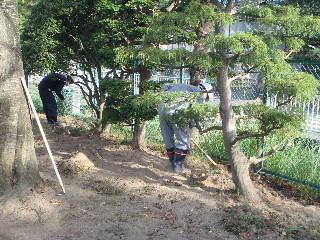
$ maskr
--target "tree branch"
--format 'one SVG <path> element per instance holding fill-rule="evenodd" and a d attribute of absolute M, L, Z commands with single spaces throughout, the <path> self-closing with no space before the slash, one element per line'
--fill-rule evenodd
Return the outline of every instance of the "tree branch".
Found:
<path fill-rule="evenodd" d="M 266 161 L 271 158 L 271 157 L 274 153 L 286 151 L 291 145 L 288 141 L 283 147 L 279 147 L 281 146 L 283 142 L 281 142 L 275 146 L 266 154 L 262 157 L 249 157 L 249 160 L 248 160 L 250 164 L 258 164 L 258 163 Z"/>
<path fill-rule="evenodd" d="M 247 75 L 248 77 L 250 73 L 242 73 L 238 75 L 228 79 L 231 83 L 232 82 L 237 79 L 240 78 L 242 79 L 246 77 Z"/>
<path fill-rule="evenodd" d="M 192 139 L 193 144 L 200 150 L 211 163 L 215 166 L 221 165 L 217 163 L 204 151 L 197 142 Z"/>
<path fill-rule="evenodd" d="M 233 145 L 240 140 L 248 138 L 259 137 L 263 137 L 268 135 L 274 130 L 280 129 L 284 126 L 274 126 L 274 127 L 267 129 L 265 132 L 261 133 L 243 134 L 245 135 L 238 136 L 233 140 L 232 145 Z"/>
<path fill-rule="evenodd" d="M 297 51 L 292 50 L 288 51 L 290 52 L 285 56 L 285 60 L 286 59 L 293 53 Z"/>
<path fill-rule="evenodd" d="M 233 55 L 233 56 L 228 57 L 226 58 L 232 61 L 234 61 L 240 57 L 245 56 L 251 55 L 250 54 L 254 51 L 252 50 L 245 52 Z"/>
<path fill-rule="evenodd" d="M 174 10 L 177 6 L 178 5 L 181 3 L 181 0 L 175 0 L 171 2 L 170 5 L 165 8 L 164 9 L 165 12 L 170 12 Z"/>
<path fill-rule="evenodd" d="M 222 126 L 212 126 L 204 130 L 200 130 L 199 128 L 200 132 L 201 135 L 210 131 L 214 130 L 218 130 L 222 131 L 223 130 Z"/>
<path fill-rule="evenodd" d="M 278 108 L 285 105 L 289 104 L 293 99 L 292 97 L 287 100 L 283 102 L 279 103 L 278 102 L 276 108 Z"/>

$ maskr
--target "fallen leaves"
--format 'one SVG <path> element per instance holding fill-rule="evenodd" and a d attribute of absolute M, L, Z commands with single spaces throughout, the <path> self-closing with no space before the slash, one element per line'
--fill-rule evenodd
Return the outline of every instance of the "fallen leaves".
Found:
<path fill-rule="evenodd" d="M 61 200 L 57 199 L 54 199 L 50 200 L 50 203 L 54 205 L 60 205 L 62 203 Z"/>
<path fill-rule="evenodd" d="M 149 218 L 161 219 L 168 223 L 171 227 L 175 228 L 179 227 L 177 225 L 177 215 L 173 213 L 173 209 L 163 210 L 163 212 L 157 213 L 153 211 L 149 208 L 147 207 L 143 207 L 149 212 L 145 215 Z M 154 203 L 154 207 L 161 210 L 165 207 L 157 202 L 155 205 Z"/>

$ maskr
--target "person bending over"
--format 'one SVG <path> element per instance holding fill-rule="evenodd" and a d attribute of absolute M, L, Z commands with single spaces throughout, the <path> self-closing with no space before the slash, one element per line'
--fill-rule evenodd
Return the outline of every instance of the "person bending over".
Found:
<path fill-rule="evenodd" d="M 158 111 L 159 112 L 159 116 L 161 132 L 167 152 L 170 161 L 174 171 L 178 173 L 185 173 L 191 171 L 186 168 L 184 164 L 186 156 L 190 150 L 191 142 L 191 131 L 192 127 L 191 124 L 179 124 L 174 122 L 170 117 L 175 111 L 191 107 L 191 102 L 186 102 L 182 103 L 174 102 L 171 103 L 163 102 Z M 212 86 L 207 83 L 200 84 L 199 86 L 195 86 L 187 84 L 174 84 L 170 83 L 163 86 L 162 90 L 168 92 L 185 92 L 183 93 L 199 92 L 204 93 L 196 100 L 200 103 L 204 102 L 204 100 L 208 99 L 208 93 L 212 91 Z"/>
<path fill-rule="evenodd" d="M 60 73 L 51 73 L 43 78 L 38 86 L 40 97 L 42 101 L 43 105 L 43 109 L 45 113 L 47 120 L 50 125 L 54 127 L 59 125 L 58 121 L 57 120 L 57 105 L 55 97 L 53 94 L 53 90 L 59 98 L 66 104 L 67 102 L 65 98 L 62 94 L 62 90 L 65 85 L 68 85 L 74 83 L 74 82 L 73 78 L 69 75 L 65 75 Z"/>

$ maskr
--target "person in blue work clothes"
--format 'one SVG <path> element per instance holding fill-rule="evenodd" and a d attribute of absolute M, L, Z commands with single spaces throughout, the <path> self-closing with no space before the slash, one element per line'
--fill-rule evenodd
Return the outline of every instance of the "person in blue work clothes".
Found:
<path fill-rule="evenodd" d="M 74 82 L 73 78 L 69 75 L 65 75 L 60 73 L 51 73 L 43 78 L 38 86 L 40 97 L 42 101 L 43 105 L 43 109 L 46 115 L 47 120 L 49 124 L 53 127 L 58 126 L 59 124 L 57 120 L 57 104 L 53 92 L 55 92 L 58 97 L 62 100 L 63 100 L 65 105 L 67 103 L 65 98 L 62 94 L 62 90 L 65 85 L 68 85 L 74 83 Z"/>
<path fill-rule="evenodd" d="M 170 119 L 170 115 L 171 115 L 177 110 L 182 110 L 180 109 L 191 107 L 191 102 L 177 103 L 169 103 L 164 102 L 159 109 L 159 116 L 161 132 L 167 152 L 167 155 L 170 161 L 174 171 L 178 173 L 186 173 L 191 172 L 185 166 L 185 159 L 190 149 L 191 143 L 191 131 L 192 127 L 191 124 L 178 124 L 174 122 Z M 163 91 L 170 92 L 182 92 L 186 93 L 197 92 L 202 92 L 201 96 L 196 100 L 201 103 L 208 99 L 208 93 L 212 92 L 212 86 L 207 83 L 200 84 L 199 86 L 195 86 L 187 84 L 174 84 L 165 84 L 162 89 Z"/>

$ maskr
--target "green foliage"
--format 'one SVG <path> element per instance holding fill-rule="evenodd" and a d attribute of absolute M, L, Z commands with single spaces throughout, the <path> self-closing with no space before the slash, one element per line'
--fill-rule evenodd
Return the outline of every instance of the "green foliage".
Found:
<path fill-rule="evenodd" d="M 137 45 L 145 31 L 146 26 L 148 26 L 148 19 L 154 6 L 153 2 L 148 0 L 144 1 L 138 1 L 132 0 L 125 3 L 112 0 L 99 0 L 95 1 L 83 0 L 63 0 L 57 1 L 43 0 L 39 0 L 39 3 L 33 6 L 30 16 L 25 24 L 22 39 L 23 45 L 22 47 L 25 65 L 27 68 L 27 72 L 34 70 L 40 72 L 58 69 L 63 70 L 67 70 L 75 64 L 79 65 L 85 69 L 98 68 L 102 66 L 109 68 L 121 67 L 115 65 L 115 48 L 122 46 L 133 45 Z"/>
<path fill-rule="evenodd" d="M 319 143 L 315 141 L 313 142 L 304 138 L 297 138 L 297 135 L 288 134 L 288 132 L 277 131 L 273 131 L 270 135 L 264 138 L 264 144 L 262 145 L 265 153 L 269 152 L 274 146 L 286 140 L 292 144 L 286 151 L 273 154 L 271 158 L 262 165 L 267 169 L 296 179 L 320 185 L 320 168 L 319 156 L 320 152 Z M 201 147 L 212 157 L 228 163 L 228 157 L 223 142 L 222 131 L 213 131 L 202 135 L 199 138 Z M 247 156 L 255 156 L 257 153 L 257 140 L 252 138 L 246 139 L 240 141 L 241 148 Z M 305 185 L 297 184 L 294 186 L 303 192 L 315 196 L 319 196 L 319 191 Z M 244 120 L 241 127 L 243 129 L 250 129 L 255 130 L 260 129 L 255 122 L 250 122 Z"/>
<path fill-rule="evenodd" d="M 309 51 L 308 56 L 311 60 L 312 59 L 319 61 L 320 59 L 320 48 L 314 48 L 316 49 L 311 49 L 313 50 Z"/>
<path fill-rule="evenodd" d="M 174 11 L 168 12 L 155 12 L 152 23 L 147 33 L 144 37 L 143 48 L 139 49 L 143 52 L 144 57 L 138 58 L 145 63 L 147 59 L 153 67 L 162 68 L 178 68 L 182 66 L 199 69 L 200 71 L 209 72 L 213 64 L 215 64 L 207 53 L 200 51 L 190 51 L 183 47 L 182 48 L 167 50 L 162 50 L 159 46 L 159 44 L 167 45 L 165 44 L 196 45 L 204 45 L 204 38 L 207 30 L 203 29 L 204 25 L 212 26 L 216 24 L 222 24 L 229 23 L 233 20 L 227 13 L 220 11 L 214 6 L 210 4 L 206 4 L 198 0 L 191 0 L 193 1 L 181 2 Z"/>
<path fill-rule="evenodd" d="M 319 31 L 319 18 L 309 15 L 301 16 L 299 9 L 291 6 L 286 6 L 272 5 L 272 4 L 267 7 L 248 8 L 244 8 L 238 12 L 239 17 L 245 18 L 247 21 L 251 21 L 256 24 L 264 27 L 264 30 L 268 30 L 268 34 L 272 34 L 278 36 L 278 37 L 283 36 L 282 40 L 284 41 L 293 37 L 301 37 L 310 36 Z M 266 32 L 260 30 L 259 32 L 264 33 Z"/>
<path fill-rule="evenodd" d="M 304 138 L 299 138 L 301 139 L 296 139 L 292 145 L 287 151 L 283 152 L 276 153 L 265 163 L 264 167 L 275 172 L 297 179 L 311 183 L 315 184 L 320 185 L 319 177 L 320 170 L 319 153 L 320 155 L 319 146 L 319 142 L 312 142 Z M 286 136 L 279 134 L 275 134 L 265 139 L 266 146 L 265 147 L 267 152 L 276 142 L 278 142 Z M 311 194 L 315 196 L 320 196 L 319 191 L 306 185 L 296 184 L 296 187 L 302 191 L 307 194 Z"/>
<path fill-rule="evenodd" d="M 27 21 L 29 14 L 30 16 L 32 6 L 36 4 L 39 1 L 37 0 L 19 0 L 18 3 L 18 9 L 20 21 L 22 24 L 26 21 Z"/>
<path fill-rule="evenodd" d="M 320 30 L 319 25 L 319 11 L 314 6 L 317 1 L 291 0 L 283 1 L 293 6 L 286 6 L 268 5 L 268 7 L 260 8 L 250 7 L 252 8 L 244 8 L 240 13 L 241 18 L 254 22 L 258 27 L 260 22 L 265 26 L 267 26 L 268 31 L 266 32 L 267 36 L 271 34 L 275 37 L 281 40 L 281 45 L 288 49 L 297 51 L 300 50 L 304 51 L 300 53 L 296 53 L 296 55 L 303 55 L 308 49 L 305 44 L 311 45 L 319 47 L 320 46 L 319 39 Z"/>
<path fill-rule="evenodd" d="M 133 98 L 131 104 L 132 108 L 135 112 L 135 117 L 136 119 L 145 120 L 150 120 L 152 119 L 158 114 L 157 109 L 162 100 L 161 96 L 155 91 L 147 91 L 142 95 L 138 95 Z"/>
<path fill-rule="evenodd" d="M 72 112 L 72 91 L 65 89 L 63 89 L 63 94 L 66 100 L 67 100 L 67 104 L 64 104 L 62 100 L 60 98 L 56 97 L 57 101 L 57 108 L 58 114 L 63 115 L 70 115 Z"/>
<path fill-rule="evenodd" d="M 289 111 L 285 111 L 285 109 L 279 108 L 272 108 L 262 104 L 249 104 L 239 107 L 245 116 L 249 116 L 251 120 L 256 120 L 255 123 L 259 130 L 255 133 L 270 133 L 271 130 L 276 130 L 281 131 L 288 139 L 290 135 L 291 136 L 295 136 L 299 135 L 299 130 L 301 129 L 303 122 L 302 114 L 296 113 Z M 247 130 L 238 129 L 238 133 L 241 137 L 241 135 L 250 134 Z"/>
<path fill-rule="evenodd" d="M 142 84 L 142 88 L 144 91 L 144 95 L 133 95 L 132 83 L 130 80 L 116 79 L 105 79 L 103 86 L 103 88 L 107 93 L 105 105 L 105 109 L 103 119 L 104 122 L 115 123 L 124 123 L 128 125 L 132 124 L 134 120 L 149 120 L 154 118 L 157 114 L 157 107 L 161 102 L 161 96 L 156 92 L 162 86 L 161 83 L 151 82 L 146 82 Z"/>
<path fill-rule="evenodd" d="M 149 81 L 144 81 L 146 82 L 141 82 L 139 85 L 139 89 L 141 92 L 152 91 L 157 91 L 161 90 L 162 86 L 167 82 L 163 81 L 161 82 Z"/>
<path fill-rule="evenodd" d="M 132 66 L 135 70 L 141 65 L 145 66 L 149 68 L 157 68 L 155 69 L 164 68 L 178 68 L 184 63 L 186 58 L 190 55 L 190 52 L 183 48 L 179 49 L 169 50 L 165 51 L 160 49 L 159 47 L 150 46 L 146 46 L 136 46 L 120 47 L 116 49 L 117 56 L 116 60 L 119 64 Z M 205 59 L 207 58 L 206 54 L 201 56 L 197 56 Z"/>
<path fill-rule="evenodd" d="M 146 143 L 148 146 L 148 148 L 153 149 L 157 151 L 165 151 L 165 147 L 163 143 L 163 138 L 162 138 L 160 126 L 158 117 L 154 117 L 156 118 L 147 122 L 146 129 L 147 134 L 146 135 Z"/>
<path fill-rule="evenodd" d="M 197 35 L 197 31 L 201 28 L 202 24 L 206 23 L 211 24 L 221 24 L 233 21 L 232 20 L 229 15 L 221 11 L 218 11 L 215 6 L 207 4 L 203 4 L 200 0 L 192 0 L 186 3 L 183 7 L 179 8 L 175 11 L 165 13 L 161 12 L 157 13 L 153 19 L 152 28 L 149 29 L 148 33 L 145 38 L 146 43 L 184 43 L 193 44 L 200 40 L 199 36 Z"/>
<path fill-rule="evenodd" d="M 196 126 L 200 126 L 205 122 L 214 122 L 214 119 L 217 118 L 217 114 L 219 113 L 217 105 L 208 103 L 206 104 L 201 104 L 194 102 L 193 102 L 191 107 L 178 110 L 172 115 L 170 119 L 176 123 L 181 124 L 185 124 L 192 123 Z"/>
<path fill-rule="evenodd" d="M 210 71 L 214 71 L 217 74 L 221 68 L 223 60 L 220 53 L 230 54 L 238 58 L 233 64 L 239 63 L 254 66 L 262 66 L 270 59 L 269 53 L 270 49 L 267 44 L 262 37 L 257 35 L 252 32 L 240 32 L 236 33 L 229 37 L 224 35 L 211 35 L 207 38 L 210 48 L 216 50 L 209 54 L 215 62 L 216 60 L 215 67 Z M 218 65 L 217 61 L 221 61 Z"/>
<path fill-rule="evenodd" d="M 309 15 L 320 16 L 319 3 L 319 1 L 317 0 L 285 0 L 284 2 L 287 4 L 292 5 L 301 9 L 301 12 L 306 15 Z"/>
<path fill-rule="evenodd" d="M 31 85 L 31 83 L 28 87 L 29 91 L 30 94 L 35 107 L 37 112 L 43 112 L 43 106 L 42 101 L 40 97 L 38 89 L 36 85 Z"/>
<path fill-rule="evenodd" d="M 109 122 L 113 123 L 125 121 L 128 124 L 130 124 L 132 119 L 132 109 L 128 102 L 132 97 L 132 89 L 130 85 L 132 83 L 128 80 L 116 79 L 109 79 L 103 80 L 103 86 L 101 86 L 107 94 L 105 105 L 105 109 L 103 118 L 105 122 Z"/>
<path fill-rule="evenodd" d="M 283 71 L 279 72 L 274 71 L 267 76 L 266 85 L 268 89 L 269 89 L 271 93 L 275 93 L 281 96 L 285 95 L 291 98 L 296 97 L 304 100 L 314 98 L 317 94 L 317 87 L 319 86 L 319 82 L 313 75 L 303 72 L 294 72 L 292 71 L 287 73 Z"/>

